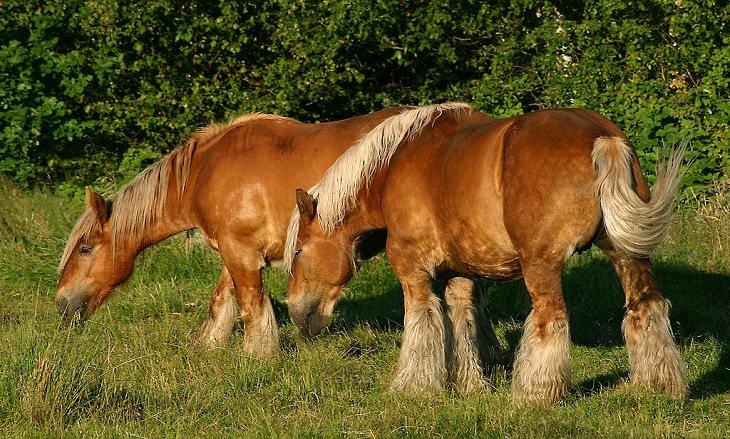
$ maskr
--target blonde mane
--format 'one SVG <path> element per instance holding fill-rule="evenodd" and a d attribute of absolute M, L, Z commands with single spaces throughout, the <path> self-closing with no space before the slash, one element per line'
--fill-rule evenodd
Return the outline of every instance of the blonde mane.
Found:
<path fill-rule="evenodd" d="M 356 143 L 345 151 L 328 170 L 320 181 L 308 191 L 317 201 L 317 218 L 320 226 L 325 232 L 329 233 L 340 224 L 353 206 L 361 188 L 370 184 L 372 178 L 378 169 L 385 167 L 403 140 L 413 138 L 426 126 L 446 111 L 470 111 L 474 108 L 465 103 L 446 103 L 421 107 L 404 111 L 387 119 L 366 134 Z M 299 229 L 299 210 L 295 207 L 288 226 L 284 257 L 285 266 L 290 272 Z"/>
<path fill-rule="evenodd" d="M 265 119 L 283 120 L 288 118 L 262 113 L 251 113 L 233 119 L 226 123 L 213 124 L 199 129 L 193 133 L 184 145 L 165 156 L 142 172 L 121 188 L 117 194 L 107 201 L 110 216 L 108 224 L 111 231 L 112 248 L 116 247 L 120 240 L 140 236 L 143 231 L 158 220 L 163 214 L 171 176 L 176 181 L 178 201 L 182 196 L 186 187 L 191 164 L 196 150 L 219 137 L 229 130 L 251 121 Z M 59 265 L 59 270 L 63 270 L 79 241 L 87 240 L 91 234 L 101 227 L 94 210 L 87 208 L 80 217 L 71 232 Z"/>

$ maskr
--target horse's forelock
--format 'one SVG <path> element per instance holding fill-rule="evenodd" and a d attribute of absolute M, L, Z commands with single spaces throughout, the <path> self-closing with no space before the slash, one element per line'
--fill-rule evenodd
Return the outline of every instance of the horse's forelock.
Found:
<path fill-rule="evenodd" d="M 295 206 L 291 215 L 287 229 L 286 240 L 284 250 L 284 266 L 287 272 L 291 274 L 292 265 L 296 249 L 296 245 L 299 233 L 300 215 L 298 206 Z M 318 198 L 318 186 L 316 185 L 306 191 L 316 199 Z"/>
<path fill-rule="evenodd" d="M 80 216 L 70 234 L 59 264 L 59 272 L 63 271 L 63 270 L 79 242 L 88 240 L 91 234 L 102 227 L 99 221 L 96 212 L 92 209 L 87 208 Z"/>
<path fill-rule="evenodd" d="M 290 221 L 287 230 L 286 241 L 284 251 L 284 266 L 287 273 L 291 274 L 292 266 L 299 229 L 299 224 L 300 216 L 298 208 L 295 207 L 290 218 Z"/>

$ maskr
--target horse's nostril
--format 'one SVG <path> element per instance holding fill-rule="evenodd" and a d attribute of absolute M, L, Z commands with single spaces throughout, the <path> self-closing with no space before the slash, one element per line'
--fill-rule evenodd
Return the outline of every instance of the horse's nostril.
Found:
<path fill-rule="evenodd" d="M 315 308 L 314 303 L 311 302 L 305 303 L 298 302 L 294 303 L 290 301 L 289 306 L 289 314 L 292 321 L 298 328 L 303 336 L 307 337 L 311 336 L 310 329 L 309 330 L 312 315 Z"/>
<path fill-rule="evenodd" d="M 73 324 L 81 322 L 87 318 L 88 308 L 88 297 L 82 294 L 70 292 L 66 292 L 66 293 L 59 295 L 56 300 L 57 311 L 64 324 Z"/>
<path fill-rule="evenodd" d="M 56 301 L 57 310 L 59 315 L 64 316 L 66 313 L 68 309 L 68 302 L 67 298 L 63 297 L 59 297 Z"/>

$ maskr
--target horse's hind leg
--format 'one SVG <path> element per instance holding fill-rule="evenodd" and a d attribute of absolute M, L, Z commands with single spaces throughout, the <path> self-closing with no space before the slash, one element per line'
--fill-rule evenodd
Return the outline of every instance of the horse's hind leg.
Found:
<path fill-rule="evenodd" d="M 460 277 L 454 277 L 449 280 L 446 286 L 445 293 L 448 321 L 447 344 L 448 381 L 454 385 L 459 391 L 466 393 L 482 390 L 488 387 L 484 377 L 484 367 L 500 350 L 499 344 L 491 324 L 484 312 L 481 300 L 481 293 L 472 280 Z"/>
<path fill-rule="evenodd" d="M 220 277 L 211 298 L 208 315 L 208 319 L 203 325 L 198 336 L 198 340 L 202 343 L 210 347 L 215 347 L 223 345 L 230 336 L 236 320 L 238 312 L 232 278 L 224 265 L 221 272 Z"/>
<path fill-rule="evenodd" d="M 632 385 L 646 387 L 664 392 L 675 397 L 683 397 L 687 395 L 688 390 L 685 366 L 674 340 L 668 316 L 669 302 L 661 295 L 651 270 L 651 262 L 647 259 L 633 258 L 622 254 L 612 248 L 606 241 L 598 243 L 611 260 L 619 277 L 626 296 L 626 314 L 622 323 L 622 328 L 627 345 L 629 357 L 629 377 Z"/>
<path fill-rule="evenodd" d="M 516 352 L 513 371 L 512 400 L 518 404 L 529 402 L 548 404 L 555 402 L 567 394 L 571 379 L 569 352 L 570 343 L 568 317 L 562 293 L 561 280 L 562 263 L 523 258 L 521 259 L 525 283 L 532 299 L 532 310 L 526 320 L 523 333 Z"/>

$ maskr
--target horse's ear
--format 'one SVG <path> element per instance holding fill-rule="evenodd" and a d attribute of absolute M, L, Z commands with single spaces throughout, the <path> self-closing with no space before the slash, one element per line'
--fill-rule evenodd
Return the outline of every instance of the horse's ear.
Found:
<path fill-rule="evenodd" d="M 103 197 L 98 193 L 92 190 L 88 186 L 85 188 L 86 194 L 86 203 L 87 209 L 91 209 L 95 212 L 100 224 L 104 224 L 108 218 L 108 213 L 107 204 Z"/>
<path fill-rule="evenodd" d="M 297 204 L 300 214 L 300 218 L 304 220 L 308 223 L 312 222 L 315 216 L 315 204 L 314 199 L 308 192 L 301 189 L 296 189 L 296 196 Z"/>

